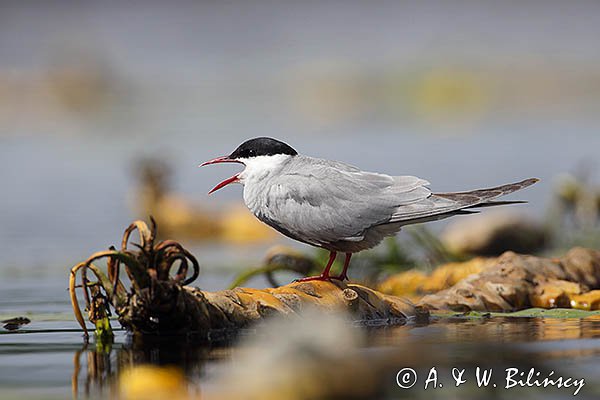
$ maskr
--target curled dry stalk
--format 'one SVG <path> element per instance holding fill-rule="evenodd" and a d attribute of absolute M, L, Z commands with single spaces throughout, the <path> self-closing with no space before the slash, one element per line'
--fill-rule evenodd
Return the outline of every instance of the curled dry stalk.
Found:
<path fill-rule="evenodd" d="M 135 334 L 167 335 L 195 334 L 195 337 L 209 341 L 226 339 L 251 323 L 276 315 L 284 316 L 301 313 L 308 308 L 316 307 L 324 312 L 347 312 L 357 321 L 383 320 L 387 323 L 403 322 L 412 317 L 420 317 L 423 313 L 406 300 L 385 295 L 363 286 L 349 283 L 317 281 L 311 282 L 298 282 L 272 289 L 260 289 L 238 288 L 214 292 L 207 292 L 187 285 L 197 278 L 199 271 L 198 261 L 176 241 L 168 240 L 155 244 L 156 226 L 153 220 L 150 228 L 141 221 L 136 221 L 125 230 L 120 249 L 111 248 L 94 254 L 71 270 L 69 288 L 75 316 L 87 335 L 84 317 L 75 291 L 82 289 L 88 319 L 96 325 L 96 344 L 110 344 L 112 337 L 108 317 L 110 308 L 115 312 L 121 325 Z M 313 264 L 303 259 L 288 255 L 274 255 L 270 261 L 276 264 L 295 264 L 298 271 L 311 268 Z M 129 240 L 135 230 L 139 235 L 139 244 L 130 244 Z M 106 273 L 96 265 L 98 260 L 106 260 Z M 125 285 L 121 279 L 124 273 L 129 277 L 130 284 Z"/>
<path fill-rule="evenodd" d="M 286 271 L 295 273 L 301 276 L 308 276 L 311 272 L 320 273 L 320 266 L 314 259 L 307 257 L 300 253 L 294 250 L 284 246 L 274 246 L 268 251 L 262 266 L 245 270 L 236 276 L 229 289 L 241 286 L 253 277 L 264 274 L 267 280 L 272 287 L 277 287 L 281 285 L 276 281 L 274 274 L 278 271 Z"/>
<path fill-rule="evenodd" d="M 92 254 L 87 260 L 74 266 L 71 270 L 69 284 L 70 297 L 76 319 L 84 331 L 87 339 L 88 332 L 76 293 L 76 288 L 82 288 L 85 305 L 89 320 L 96 325 L 98 329 L 106 325 L 110 305 L 118 312 L 127 305 L 128 299 L 131 295 L 146 292 L 152 297 L 152 291 L 157 281 L 169 281 L 181 285 L 187 285 L 196 279 L 199 274 L 199 265 L 195 257 L 176 241 L 170 240 L 165 240 L 155 245 L 156 233 L 156 222 L 151 217 L 151 227 L 141 220 L 134 221 L 125 231 L 122 238 L 120 251 L 112 246 L 107 251 L 103 251 Z M 122 266 L 131 281 L 131 291 L 129 294 L 120 278 L 120 272 Z M 132 233 L 137 230 L 139 236 L 140 244 L 132 244 L 137 250 L 129 249 L 129 240 Z M 102 259 L 107 259 L 107 275 L 93 263 Z M 88 278 L 88 270 L 97 278 L 92 282 Z M 178 263 L 177 273 L 171 277 L 171 271 Z M 81 286 L 77 285 L 77 274 L 81 275 Z M 191 265 L 192 271 L 191 277 L 187 277 Z"/>

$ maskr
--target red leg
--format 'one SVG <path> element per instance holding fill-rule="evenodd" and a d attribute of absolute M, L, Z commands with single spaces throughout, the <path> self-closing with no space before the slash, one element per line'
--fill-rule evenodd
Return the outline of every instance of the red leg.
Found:
<path fill-rule="evenodd" d="M 330 277 L 329 273 L 332 266 L 336 258 L 337 254 L 337 252 L 336 252 L 331 251 L 330 254 L 329 260 L 325 268 L 322 273 L 318 276 L 307 277 L 295 280 L 297 281 L 295 282 L 304 282 L 316 280 L 329 280 L 333 277 Z"/>
<path fill-rule="evenodd" d="M 342 281 L 347 279 L 348 281 L 347 272 L 349 266 L 352 253 L 345 253 L 345 259 L 342 273 L 338 276 L 330 278 L 340 280 Z"/>

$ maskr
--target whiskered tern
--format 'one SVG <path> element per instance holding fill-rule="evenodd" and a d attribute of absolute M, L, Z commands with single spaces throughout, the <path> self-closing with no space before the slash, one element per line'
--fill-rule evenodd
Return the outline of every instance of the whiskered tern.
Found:
<path fill-rule="evenodd" d="M 329 260 L 321 275 L 299 279 L 303 281 L 316 280 L 347 279 L 347 272 L 352 254 L 376 246 L 386 237 L 394 235 L 405 225 L 437 220 L 456 215 L 472 213 L 472 208 L 518 203 L 513 201 L 495 201 L 495 199 L 534 184 L 538 179 L 534 178 L 492 188 L 450 193 L 432 193 L 427 187 L 430 182 L 413 176 L 395 176 L 363 171 L 345 163 L 302 155 L 285 143 L 272 138 L 260 137 L 244 142 L 228 156 L 224 156 L 205 162 L 201 166 L 218 163 L 239 163 L 245 166 L 244 170 L 216 185 L 209 194 L 231 183 L 244 184 L 243 197 L 246 205 L 257 218 L 288 237 L 310 245 L 326 249 L 330 252 Z M 343 272 L 338 276 L 330 276 L 330 270 L 338 252 L 346 253 Z"/>

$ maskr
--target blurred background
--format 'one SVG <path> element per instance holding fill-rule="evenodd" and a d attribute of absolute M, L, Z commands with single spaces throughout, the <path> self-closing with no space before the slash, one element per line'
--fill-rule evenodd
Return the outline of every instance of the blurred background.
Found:
<path fill-rule="evenodd" d="M 542 182 L 510 198 L 530 201 L 518 209 L 540 219 L 550 207 L 557 182 L 566 172 L 592 185 L 598 183 L 598 151 L 600 144 L 600 1 L 445 2 L 359 1 L 300 2 L 249 1 L 100 2 L 66 1 L 0 1 L 0 314 L 59 313 L 45 328 L 73 326 L 65 290 L 67 269 L 96 251 L 118 243 L 123 230 L 133 219 L 156 215 L 164 235 L 172 234 L 196 255 L 204 271 L 196 284 L 210 290 L 226 288 L 238 267 L 261 263 L 266 249 L 276 242 L 307 249 L 253 224 L 251 215 L 243 209 L 240 186 L 229 187 L 209 197 L 206 193 L 218 182 L 239 170 L 239 166 L 196 168 L 202 161 L 231 152 L 239 144 L 250 137 L 271 136 L 287 142 L 300 152 L 319 157 L 342 160 L 364 169 L 398 175 L 411 174 L 430 180 L 433 191 L 454 191 L 487 187 L 537 176 Z M 62 395 L 64 373 L 71 368 L 71 352 L 62 350 L 61 357 L 28 363 L 5 356 L 0 383 L 21 385 L 23 370 L 37 371 Z M 79 333 L 51 339 L 57 343 L 79 342 Z M 435 223 L 431 229 L 440 231 L 445 223 Z"/>
<path fill-rule="evenodd" d="M 345 161 L 365 169 L 395 174 L 413 174 L 430 180 L 436 192 L 486 187 L 536 175 L 543 181 L 518 197 L 529 200 L 531 213 L 544 211 L 556 175 L 590 164 L 597 169 L 600 117 L 600 4 L 596 2 L 508 2 L 480 4 L 457 1 L 442 4 L 398 2 L 333 2 L 293 4 L 267 1 L 237 2 L 43 2 L 2 2 L 0 6 L 0 173 L 3 179 L 0 200 L 0 270 L 3 274 L 65 268 L 92 252 L 117 241 L 123 228 L 136 216 L 146 217 L 135 208 L 138 174 L 134 170 L 140 158 L 155 157 L 171 169 L 170 189 L 211 210 L 233 202 L 241 204 L 241 187 L 230 187 L 209 197 L 207 191 L 237 168 L 233 166 L 196 169 L 203 160 L 228 153 L 248 137 L 271 136 L 284 140 L 303 153 Z M 248 259 L 248 248 L 233 247 L 211 256 L 209 251 L 197 254 L 203 264 L 217 265 Z"/>
<path fill-rule="evenodd" d="M 257 136 L 272 136 L 286 141 L 302 153 L 349 162 L 361 168 L 393 174 L 413 174 L 430 180 L 434 191 L 462 190 L 490 186 L 536 175 L 543 181 L 518 197 L 530 201 L 527 211 L 541 213 L 546 207 L 555 177 L 561 173 L 597 168 L 600 113 L 600 5 L 596 2 L 502 2 L 478 4 L 471 2 L 350 2 L 286 3 L 263 1 L 241 2 L 43 2 L 2 2 L 0 6 L 0 173 L 3 179 L 0 200 L 0 271 L 4 274 L 63 269 L 92 252 L 117 241 L 123 228 L 135 217 L 147 217 L 139 207 L 139 159 L 165 163 L 170 171 L 169 189 L 210 211 L 241 202 L 241 187 L 230 187 L 209 197 L 205 192 L 237 168 L 232 166 L 197 169 L 199 162 L 229 152 L 245 139 Z M 236 246 L 197 254 L 202 264 L 215 267 L 261 255 L 263 249 Z"/>

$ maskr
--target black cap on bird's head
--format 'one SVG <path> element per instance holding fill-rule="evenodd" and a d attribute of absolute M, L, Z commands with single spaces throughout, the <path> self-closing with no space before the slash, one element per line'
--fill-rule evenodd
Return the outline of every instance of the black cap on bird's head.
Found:
<path fill-rule="evenodd" d="M 253 157 L 266 156 L 285 155 L 294 156 L 298 154 L 292 147 L 281 141 L 272 138 L 264 137 L 259 137 L 248 140 L 237 147 L 230 155 L 219 157 L 201 164 L 203 166 L 218 163 L 239 163 L 244 164 L 244 160 L 252 159 Z M 209 194 L 231 183 L 239 181 L 238 174 L 220 183 L 208 193 Z"/>
<path fill-rule="evenodd" d="M 299 154 L 292 147 L 281 141 L 267 137 L 260 137 L 248 140 L 240 145 L 234 152 L 229 155 L 229 158 L 234 159 L 241 159 L 259 156 L 269 156 L 282 154 L 283 155 L 291 155 L 293 156 Z"/>

